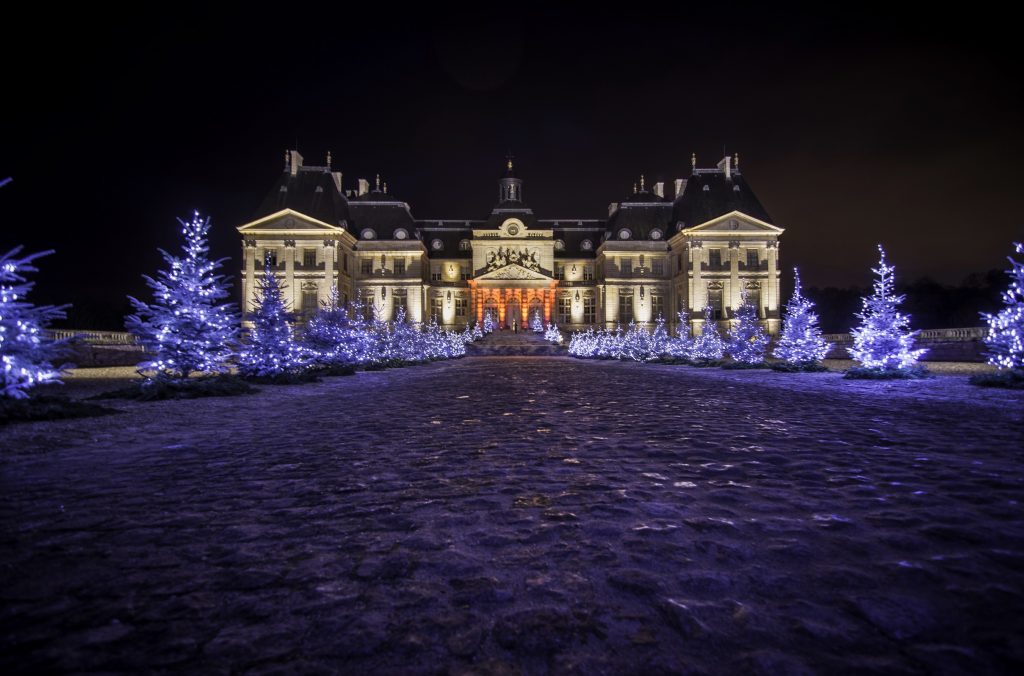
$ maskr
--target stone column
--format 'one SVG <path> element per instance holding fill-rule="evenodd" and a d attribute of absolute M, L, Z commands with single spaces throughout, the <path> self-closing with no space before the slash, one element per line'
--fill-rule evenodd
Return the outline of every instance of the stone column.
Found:
<path fill-rule="evenodd" d="M 729 302 L 734 314 L 741 302 L 741 291 L 739 277 L 739 251 L 740 241 L 733 240 L 729 242 L 730 266 L 730 283 Z"/>
<path fill-rule="evenodd" d="M 703 308 L 706 303 L 705 298 L 705 291 L 702 279 L 702 266 L 701 262 L 702 248 L 702 242 L 698 240 L 693 240 L 689 244 L 693 282 L 690 297 L 690 312 L 691 318 L 694 318 L 703 311 Z"/>
<path fill-rule="evenodd" d="M 330 300 L 331 290 L 335 287 L 334 272 L 334 264 L 335 240 L 324 240 L 323 245 L 323 254 L 325 269 L 325 285 L 321 293 L 321 300 Z"/>
<path fill-rule="evenodd" d="M 244 241 L 244 251 L 246 270 L 245 282 L 242 290 L 243 294 L 242 310 L 245 317 L 252 311 L 254 299 L 255 285 L 255 274 L 256 240 L 252 239 L 248 239 Z"/>
<path fill-rule="evenodd" d="M 284 240 L 285 267 L 285 281 L 286 289 L 285 296 L 288 311 L 295 311 L 296 307 L 296 292 L 294 280 L 294 270 L 295 248 L 296 244 L 295 240 Z"/>
<path fill-rule="evenodd" d="M 765 285 L 767 293 L 764 303 L 770 311 L 777 311 L 779 294 L 778 285 L 777 260 L 778 241 L 768 242 L 767 249 L 768 273 L 767 285 Z"/>

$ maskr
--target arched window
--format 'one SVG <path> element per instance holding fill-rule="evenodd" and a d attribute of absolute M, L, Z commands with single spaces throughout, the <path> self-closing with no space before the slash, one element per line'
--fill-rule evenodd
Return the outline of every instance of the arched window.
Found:
<path fill-rule="evenodd" d="M 469 239 L 462 239 L 459 244 L 459 251 L 471 251 L 471 243 Z"/>
<path fill-rule="evenodd" d="M 374 230 L 370 228 L 366 228 L 361 231 L 361 238 L 365 240 L 371 240 L 376 238 L 376 234 Z"/>

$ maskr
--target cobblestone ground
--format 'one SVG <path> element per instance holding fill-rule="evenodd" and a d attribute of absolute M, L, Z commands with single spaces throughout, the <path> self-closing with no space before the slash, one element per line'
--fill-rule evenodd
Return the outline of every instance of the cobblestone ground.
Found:
<path fill-rule="evenodd" d="M 535 358 L 480 358 L 327 380 L 319 385 L 268 387 L 252 398 L 118 404 L 127 412 L 113 417 L 11 426 L 4 434 L 0 456 L 0 667 L 4 672 L 115 671 L 362 673 L 600 673 L 1011 672 L 1024 660 L 1024 452 L 1024 398 L 1018 393 L 984 391 L 949 381 L 886 384 L 841 382 L 836 374 L 787 375 Z"/>

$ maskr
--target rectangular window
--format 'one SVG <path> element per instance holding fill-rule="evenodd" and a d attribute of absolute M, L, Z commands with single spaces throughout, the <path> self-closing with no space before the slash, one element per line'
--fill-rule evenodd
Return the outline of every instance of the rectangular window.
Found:
<path fill-rule="evenodd" d="M 365 258 L 360 261 L 360 271 L 362 275 L 367 276 L 372 275 L 373 271 L 373 261 L 369 258 Z"/>
<path fill-rule="evenodd" d="M 260 262 L 264 264 L 268 264 L 273 267 L 277 267 L 277 254 L 276 250 L 272 249 L 266 249 L 262 258 Z"/>
<path fill-rule="evenodd" d="M 316 249 L 303 249 L 303 267 L 312 268 L 316 267 L 317 262 Z"/>
<path fill-rule="evenodd" d="M 363 296 L 363 318 L 368 321 L 374 319 L 374 297 L 372 293 L 367 295 Z"/>
<path fill-rule="evenodd" d="M 343 253 L 341 257 L 342 261 L 343 270 L 347 273 L 349 269 L 349 256 Z"/>
<path fill-rule="evenodd" d="M 659 258 L 652 260 L 652 275 L 656 277 L 664 277 L 664 261 Z"/>
<path fill-rule="evenodd" d="M 747 249 L 747 269 L 757 269 L 759 266 L 759 260 L 758 251 L 755 249 Z"/>
<path fill-rule="evenodd" d="M 633 299 L 632 295 L 621 295 L 620 291 L 619 302 L 619 322 L 624 325 L 628 324 L 634 319 L 633 312 Z"/>
<path fill-rule="evenodd" d="M 460 266 L 460 278 L 463 282 L 469 280 L 470 276 L 469 268 L 466 266 Z"/>
<path fill-rule="evenodd" d="M 593 281 L 594 277 L 594 272 L 592 266 L 588 265 L 583 265 L 583 281 Z"/>
<path fill-rule="evenodd" d="M 652 307 L 652 321 L 656 321 L 660 317 L 665 318 L 664 311 L 665 313 L 665 308 L 664 297 L 659 295 L 652 295 L 651 299 Z"/>
<path fill-rule="evenodd" d="M 714 319 L 719 320 L 723 319 L 724 315 L 722 303 L 723 301 L 723 294 L 721 289 L 709 289 L 707 293 L 708 303 L 712 309 L 713 313 Z"/>
<path fill-rule="evenodd" d="M 592 296 L 585 296 L 583 299 L 583 322 L 589 324 L 594 324 L 596 317 L 596 307 L 595 298 Z"/>
<path fill-rule="evenodd" d="M 620 261 L 620 268 L 621 276 L 626 277 L 632 276 L 632 258 L 621 258 Z"/>
<path fill-rule="evenodd" d="M 405 310 L 407 317 L 408 303 L 407 298 L 405 294 L 395 293 L 394 300 L 393 317 L 397 318 L 400 309 Z"/>
<path fill-rule="evenodd" d="M 714 270 L 720 269 L 722 264 L 721 255 L 721 249 L 710 249 L 708 253 L 709 255 L 709 269 Z"/>
<path fill-rule="evenodd" d="M 431 298 L 430 308 L 431 306 L 431 314 L 428 320 L 435 319 L 440 324 L 443 320 L 443 299 L 440 297 Z"/>
<path fill-rule="evenodd" d="M 565 271 L 564 264 L 556 263 L 555 266 L 555 278 L 559 280 L 564 280 Z"/>
<path fill-rule="evenodd" d="M 558 323 L 563 324 L 571 323 L 571 316 L 572 298 L 569 296 L 558 298 Z"/>
<path fill-rule="evenodd" d="M 308 320 L 318 309 L 318 295 L 317 290 L 303 290 L 301 297 L 301 313 L 304 318 Z"/>
<path fill-rule="evenodd" d="M 433 264 L 431 267 L 431 281 L 441 281 L 442 277 L 441 268 L 439 264 Z"/>
<path fill-rule="evenodd" d="M 683 256 L 681 255 L 676 257 L 677 263 L 677 272 L 682 272 L 683 270 Z"/>
<path fill-rule="evenodd" d="M 393 263 L 395 276 L 401 276 L 405 275 L 406 269 L 406 263 L 405 259 L 396 258 Z"/>
<path fill-rule="evenodd" d="M 758 317 L 761 317 L 762 311 L 760 305 L 760 289 L 747 289 L 747 302 L 757 310 Z"/>
<path fill-rule="evenodd" d="M 460 318 L 464 318 L 467 316 L 468 304 L 468 299 L 464 298 L 455 298 L 455 316 Z"/>

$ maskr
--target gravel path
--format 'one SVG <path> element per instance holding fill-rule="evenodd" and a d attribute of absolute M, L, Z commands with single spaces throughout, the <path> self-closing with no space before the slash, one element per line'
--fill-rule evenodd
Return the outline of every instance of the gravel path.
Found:
<path fill-rule="evenodd" d="M 972 389 L 961 376 L 897 383 L 842 382 L 837 374 L 774 374 L 547 358 L 473 358 L 328 380 L 316 385 L 269 387 L 249 398 L 122 404 L 119 416 L 10 426 L 0 444 L 0 667 L 4 672 L 135 671 L 290 673 L 658 673 L 1011 672 L 1024 662 L 1024 393 Z"/>

